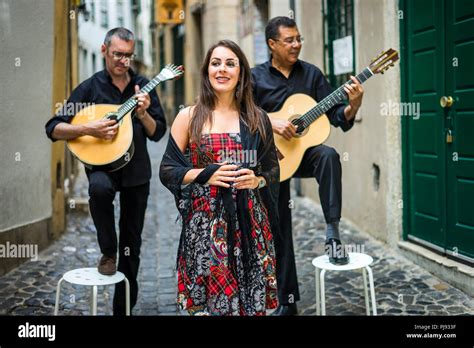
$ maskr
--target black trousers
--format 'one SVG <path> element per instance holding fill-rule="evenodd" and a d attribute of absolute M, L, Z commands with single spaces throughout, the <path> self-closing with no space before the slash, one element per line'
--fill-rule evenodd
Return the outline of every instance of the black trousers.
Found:
<path fill-rule="evenodd" d="M 293 177 L 305 178 L 314 177 L 317 181 L 319 185 L 319 195 L 325 219 L 327 223 L 339 221 L 341 217 L 342 196 L 341 181 L 342 174 L 340 161 L 338 153 L 332 148 L 325 145 L 321 145 L 310 148 L 306 151 L 302 161 L 297 171 Z M 290 197 L 290 179 L 280 183 L 279 206 L 280 224 L 281 228 L 278 236 L 274 236 L 274 240 L 276 252 L 276 264 L 278 291 L 279 302 L 284 305 L 293 303 L 300 300 L 292 235 L 292 225 Z"/>
<path fill-rule="evenodd" d="M 119 173 L 93 172 L 88 174 L 89 182 L 89 202 L 91 214 L 97 231 L 98 242 L 102 254 L 109 256 L 115 256 L 118 249 L 118 270 L 126 276 L 130 284 L 130 305 L 132 309 L 137 302 L 138 288 L 137 278 L 140 261 L 141 234 L 143 229 L 145 213 L 149 194 L 149 183 L 133 187 L 121 187 Z M 125 283 L 116 283 L 113 304 L 114 315 L 125 315 Z M 114 206 L 113 202 L 117 191 L 120 191 L 120 202 L 119 239 L 118 244 L 115 223 Z"/>

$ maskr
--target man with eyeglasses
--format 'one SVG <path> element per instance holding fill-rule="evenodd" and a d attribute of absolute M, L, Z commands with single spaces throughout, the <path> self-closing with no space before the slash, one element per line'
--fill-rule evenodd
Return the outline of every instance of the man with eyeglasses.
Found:
<path fill-rule="evenodd" d="M 331 93 L 332 89 L 322 73 L 316 66 L 298 59 L 303 43 L 295 21 L 287 17 L 275 17 L 267 24 L 265 32 L 267 44 L 271 52 L 270 60 L 252 69 L 253 91 L 256 103 L 268 113 L 280 110 L 287 98 L 296 93 L 305 93 L 319 102 Z M 327 224 L 325 249 L 331 263 L 341 265 L 349 263 L 347 254 L 339 252 L 343 249 L 339 234 L 339 223 L 341 216 L 342 197 L 341 180 L 341 165 L 338 153 L 332 148 L 322 144 L 308 149 L 305 153 L 302 161 L 294 176 L 303 178 L 314 177 L 319 185 L 319 195 L 325 219 Z M 280 234 L 273 237 L 275 241 L 279 306 L 273 314 L 278 316 L 297 315 L 296 302 L 300 300 L 292 236 L 292 228 L 290 202 L 290 179 L 280 183 L 279 210 L 281 225 Z M 362 102 L 363 89 L 356 77 L 350 77 L 354 83 L 345 87 L 350 105 L 338 104 L 326 112 L 331 124 L 346 131 L 352 128 L 355 116 Z M 288 140 L 296 135 L 296 127 L 288 120 L 271 119 L 273 131 Z"/>
<path fill-rule="evenodd" d="M 136 74 L 129 66 L 134 57 L 134 34 L 126 28 L 116 28 L 107 32 L 101 51 L 105 61 L 105 69 L 96 73 L 91 77 L 83 82 L 73 91 L 66 104 L 70 105 L 105 104 L 122 104 L 134 95 L 138 99 L 138 104 L 132 115 L 134 148 L 134 154 L 128 164 L 119 170 L 112 172 L 85 169 L 89 182 L 89 202 L 91 215 L 97 231 L 98 241 L 102 256 L 98 265 L 98 271 L 106 276 L 116 274 L 116 256 L 118 251 L 118 270 L 124 273 L 130 283 L 130 304 L 132 309 L 136 303 L 138 291 L 137 277 L 140 260 L 141 237 L 149 192 L 151 174 L 151 165 L 147 147 L 147 138 L 156 142 L 162 138 L 166 130 L 166 120 L 158 96 L 154 90 L 147 94 L 139 93 L 140 89 L 148 83 L 148 79 Z M 84 125 L 73 125 L 69 123 L 74 115 L 67 114 L 65 107 L 46 123 L 46 133 L 52 141 L 73 139 L 80 136 L 88 135 L 107 140 L 111 139 L 117 134 L 118 124 L 113 120 L 105 120 L 94 121 Z M 114 315 L 125 315 L 125 291 L 124 282 L 116 285 L 113 303 Z M 120 231 L 118 244 L 115 227 L 114 202 L 116 191 L 120 191 L 120 216 L 119 225 Z"/>

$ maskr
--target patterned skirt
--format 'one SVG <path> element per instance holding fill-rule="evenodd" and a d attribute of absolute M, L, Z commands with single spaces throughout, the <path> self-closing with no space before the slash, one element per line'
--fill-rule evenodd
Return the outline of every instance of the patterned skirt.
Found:
<path fill-rule="evenodd" d="M 251 237 L 248 244 L 248 260 L 244 271 L 242 243 L 242 234 L 238 227 L 237 216 L 232 217 L 236 226 L 233 251 L 229 251 L 227 245 L 228 222 L 224 219 L 224 210 L 216 186 L 193 184 L 191 195 L 192 202 L 190 212 L 184 223 L 177 263 L 178 287 L 177 301 L 180 308 L 188 310 L 189 314 L 214 315 L 264 315 L 267 309 L 276 308 L 278 304 L 273 241 L 267 211 L 257 190 L 248 190 L 248 208 L 250 215 Z M 242 150 L 239 133 L 214 133 L 212 134 L 203 134 L 200 146 L 192 143 L 189 149 L 194 168 L 200 168 L 211 162 L 222 162 L 222 151 L 238 151 Z M 233 252 L 234 260 L 231 267 L 228 256 L 228 252 Z M 233 188 L 234 205 L 237 190 Z"/>

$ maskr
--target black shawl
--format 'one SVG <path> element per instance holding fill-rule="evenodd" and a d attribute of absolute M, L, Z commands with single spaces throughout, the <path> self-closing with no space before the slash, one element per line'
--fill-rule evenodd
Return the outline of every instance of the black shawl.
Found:
<path fill-rule="evenodd" d="M 250 167 L 251 163 L 242 163 L 242 167 L 252 169 L 256 176 L 263 176 L 266 180 L 267 185 L 260 189 L 260 196 L 268 212 L 270 225 L 273 236 L 277 235 L 279 227 L 278 205 L 279 183 L 279 167 L 271 124 L 267 114 L 262 111 L 261 115 L 266 137 L 265 142 L 257 130 L 253 135 L 241 119 L 240 124 L 240 133 L 243 150 L 257 150 L 256 166 Z M 184 224 L 189 214 L 192 204 L 191 199 L 192 185 L 202 185 L 206 183 L 215 171 L 220 167 L 216 164 L 210 164 L 203 170 L 193 182 L 188 185 L 182 185 L 183 178 L 189 170 L 194 169 L 189 159 L 183 154 L 170 134 L 168 144 L 160 166 L 160 180 L 174 195 L 176 204 L 183 223 L 178 253 L 178 258 L 185 243 L 184 236 Z M 248 209 L 248 189 L 237 190 L 236 210 L 233 201 L 231 188 L 219 187 L 218 196 L 222 201 L 225 212 L 224 216 L 229 226 L 227 238 L 229 265 L 232 265 L 231 269 L 235 270 L 233 250 L 236 226 L 235 225 L 235 213 L 242 235 L 243 262 L 245 270 L 248 261 L 248 248 L 251 237 L 250 217 Z"/>

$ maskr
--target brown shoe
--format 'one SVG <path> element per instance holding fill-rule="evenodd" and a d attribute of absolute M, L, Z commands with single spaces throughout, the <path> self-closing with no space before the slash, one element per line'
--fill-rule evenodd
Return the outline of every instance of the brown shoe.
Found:
<path fill-rule="evenodd" d="M 104 255 L 103 254 L 99 262 L 98 268 L 98 272 L 104 275 L 114 275 L 116 272 L 116 257 L 111 257 Z"/>

